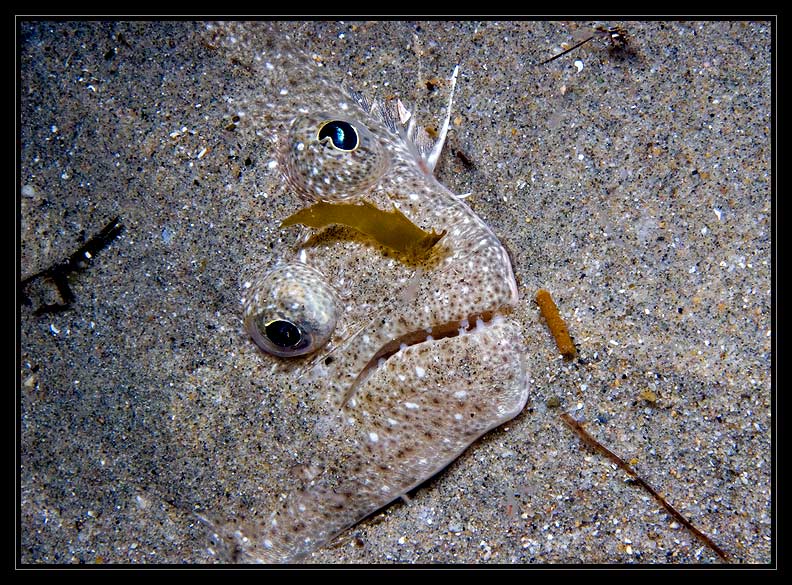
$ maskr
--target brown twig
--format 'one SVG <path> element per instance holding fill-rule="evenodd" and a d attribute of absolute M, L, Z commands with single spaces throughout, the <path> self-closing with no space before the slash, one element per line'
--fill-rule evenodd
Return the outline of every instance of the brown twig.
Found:
<path fill-rule="evenodd" d="M 674 508 L 653 488 L 634 471 L 625 461 L 601 444 L 584 429 L 580 423 L 567 413 L 561 413 L 561 418 L 588 446 L 613 461 L 635 481 L 655 498 L 671 516 L 683 525 L 701 541 L 715 552 L 726 564 L 731 562 L 729 556 L 706 535 L 699 530 L 679 512 Z"/>
<path fill-rule="evenodd" d="M 565 55 L 583 45 L 589 42 L 598 36 L 604 36 L 609 37 L 612 48 L 622 49 L 627 46 L 628 40 L 628 35 L 626 29 L 617 26 L 609 28 L 598 26 L 593 30 L 591 35 L 568 49 L 545 60 L 537 65 L 540 66 L 551 62 Z"/>
<path fill-rule="evenodd" d="M 594 39 L 596 35 L 593 35 L 579 42 L 573 46 L 566 50 L 550 58 L 545 60 L 537 65 L 540 66 L 551 62 L 565 55 L 586 43 Z"/>
<path fill-rule="evenodd" d="M 33 282 L 39 279 L 49 279 L 54 283 L 63 301 L 59 303 L 43 304 L 34 311 L 35 315 L 60 312 L 69 309 L 75 298 L 68 281 L 69 277 L 74 273 L 84 270 L 98 253 L 106 247 L 120 234 L 123 229 L 120 218 L 116 217 L 109 222 L 99 233 L 88 240 L 66 259 L 21 281 L 20 286 L 20 301 L 25 305 L 31 305 L 32 301 L 27 294 L 27 287 Z"/>

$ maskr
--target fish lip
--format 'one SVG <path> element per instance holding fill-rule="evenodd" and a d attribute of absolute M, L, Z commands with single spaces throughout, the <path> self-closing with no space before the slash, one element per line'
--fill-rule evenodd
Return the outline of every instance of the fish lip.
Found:
<path fill-rule="evenodd" d="M 467 335 L 475 335 L 481 333 L 484 328 L 503 320 L 508 306 L 471 314 L 467 317 L 451 321 L 425 329 L 415 330 L 385 344 L 380 348 L 358 374 L 354 381 L 346 392 L 342 401 L 342 407 L 346 406 L 355 393 L 377 369 L 381 367 L 392 357 L 398 354 L 404 349 L 421 344 L 438 342 L 443 339 Z"/>

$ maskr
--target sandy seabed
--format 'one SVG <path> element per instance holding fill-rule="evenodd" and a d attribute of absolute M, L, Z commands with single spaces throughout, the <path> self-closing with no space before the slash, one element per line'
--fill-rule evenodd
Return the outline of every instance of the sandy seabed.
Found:
<path fill-rule="evenodd" d="M 430 126 L 444 113 L 446 80 L 455 64 L 460 66 L 451 133 L 436 176 L 455 193 L 471 193 L 470 205 L 497 233 L 511 253 L 523 301 L 514 311 L 528 341 L 532 394 L 522 414 L 477 442 L 443 472 L 401 500 L 368 518 L 306 560 L 321 563 L 712 563 L 719 559 L 608 461 L 583 446 L 558 415 L 568 411 L 604 444 L 627 460 L 684 515 L 742 564 L 771 562 L 771 23 L 721 22 L 289 22 L 273 30 L 256 22 L 242 27 L 235 51 L 219 48 L 205 23 L 21 22 L 19 30 L 21 137 L 20 255 L 22 279 L 61 261 L 117 216 L 124 225 L 122 233 L 68 282 L 75 298 L 68 311 L 35 315 L 37 304 L 62 300 L 53 286 L 38 283 L 20 314 L 20 562 L 25 563 L 222 563 L 201 516 L 238 505 L 273 487 L 284 470 L 263 464 L 258 419 L 279 413 L 259 410 L 257 393 L 293 391 L 269 371 L 241 327 L 240 272 L 251 257 L 264 255 L 262 218 L 281 217 L 278 202 L 266 198 L 267 137 L 257 134 L 259 112 L 238 110 L 268 86 L 255 52 L 287 38 L 325 65 L 321 74 L 343 80 L 371 96 L 397 96 Z M 538 288 L 551 290 L 579 350 L 576 360 L 562 361 L 532 299 Z M 556 61 L 537 66 L 596 24 L 621 25 L 631 36 L 624 51 L 599 38 Z"/>

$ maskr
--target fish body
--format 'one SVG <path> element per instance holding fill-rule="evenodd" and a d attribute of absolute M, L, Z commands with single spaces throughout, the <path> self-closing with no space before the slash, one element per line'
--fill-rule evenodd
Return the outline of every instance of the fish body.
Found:
<path fill-rule="evenodd" d="M 275 501 L 235 518 L 220 531 L 235 544 L 235 560 L 293 563 L 344 530 L 439 472 L 484 433 L 516 416 L 527 402 L 529 387 L 520 326 L 508 317 L 519 296 L 509 256 L 491 229 L 461 199 L 437 181 L 432 173 L 438 147 L 413 125 L 405 126 L 403 105 L 371 101 L 327 76 L 313 62 L 288 49 L 262 52 L 263 71 L 279 71 L 281 91 L 264 98 L 271 126 L 274 158 L 268 166 L 274 194 L 289 198 L 293 213 L 316 204 L 354 204 L 396 211 L 424 232 L 445 233 L 424 256 L 409 262 L 378 242 L 343 227 L 304 228 L 298 243 L 276 250 L 269 268 L 247 273 L 243 281 L 245 321 L 253 339 L 269 337 L 278 355 L 261 347 L 261 369 L 275 367 L 298 399 L 287 417 L 306 433 L 289 451 L 291 470 Z M 277 227 L 284 217 L 270 218 Z"/>

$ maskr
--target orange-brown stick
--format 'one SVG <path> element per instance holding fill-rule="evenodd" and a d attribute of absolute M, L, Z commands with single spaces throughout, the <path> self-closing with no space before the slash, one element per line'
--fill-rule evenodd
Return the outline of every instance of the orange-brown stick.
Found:
<path fill-rule="evenodd" d="M 536 292 L 536 301 L 545 320 L 556 342 L 558 348 L 560 352 L 565 359 L 571 359 L 575 357 L 576 353 L 576 349 L 569 334 L 566 324 L 560 315 L 558 309 L 549 292 L 543 288 Z"/>

